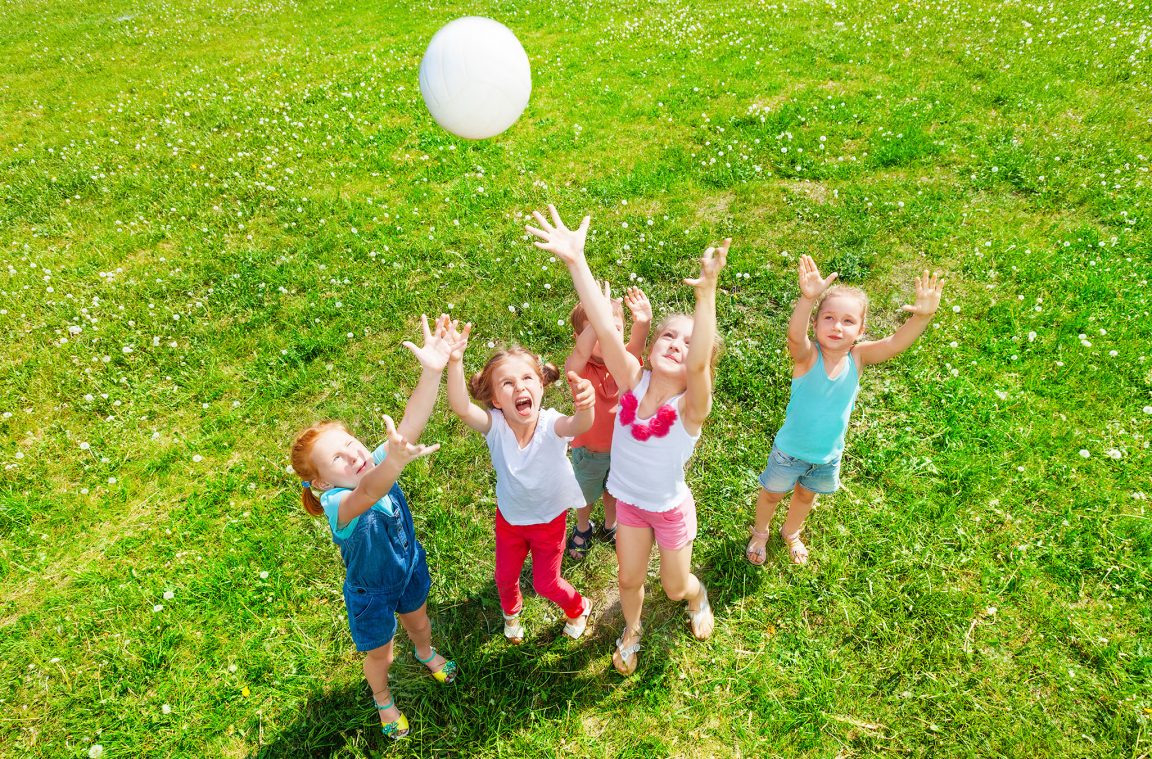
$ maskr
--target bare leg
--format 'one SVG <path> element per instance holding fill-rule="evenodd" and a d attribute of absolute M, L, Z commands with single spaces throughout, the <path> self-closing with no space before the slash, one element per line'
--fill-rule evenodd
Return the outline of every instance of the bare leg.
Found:
<path fill-rule="evenodd" d="M 622 643 L 626 647 L 640 638 L 641 619 L 644 597 L 644 588 L 649 560 L 654 539 L 654 532 L 649 528 L 642 528 L 620 525 L 617 534 L 618 579 L 621 607 L 625 622 L 625 630 L 622 636 Z"/>
<path fill-rule="evenodd" d="M 602 499 L 604 514 L 604 530 L 610 530 L 617 526 L 616 512 L 616 498 L 610 494 L 605 490 L 602 495 Z"/>
<path fill-rule="evenodd" d="M 784 524 L 781 529 L 781 536 L 788 545 L 791 558 L 794 564 L 806 564 L 809 556 L 808 549 L 800 539 L 800 534 L 807 516 L 815 505 L 817 494 L 797 484 L 791 500 Z"/>
<path fill-rule="evenodd" d="M 388 682 L 388 673 L 393 660 L 393 641 L 366 652 L 363 668 L 364 675 L 372 691 L 373 697 L 377 704 L 389 704 L 392 699 Z M 401 714 L 398 708 L 393 704 L 388 708 L 379 710 L 379 715 L 382 723 L 390 723 L 399 719 Z"/>
<path fill-rule="evenodd" d="M 666 594 L 672 600 L 687 600 L 689 613 L 693 616 L 693 635 L 702 640 L 710 637 L 714 627 L 714 619 L 711 613 L 696 615 L 706 603 L 706 592 L 704 586 L 691 571 L 692 543 L 688 544 L 678 549 L 661 549 L 660 571 L 662 584 Z"/>
<path fill-rule="evenodd" d="M 766 543 L 770 535 L 769 527 L 778 505 L 785 495 L 784 493 L 774 493 L 761 488 L 758 494 L 754 522 L 752 528 L 752 535 L 746 547 L 746 557 L 751 564 L 762 565 L 766 557 Z"/>
<path fill-rule="evenodd" d="M 431 640 L 431 626 L 425 604 L 417 610 L 409 613 L 398 615 L 401 624 L 414 647 L 416 656 L 421 660 L 430 671 L 436 672 L 441 670 L 447 664 L 446 659 L 437 652 L 433 658 L 429 659 L 433 652 Z"/>

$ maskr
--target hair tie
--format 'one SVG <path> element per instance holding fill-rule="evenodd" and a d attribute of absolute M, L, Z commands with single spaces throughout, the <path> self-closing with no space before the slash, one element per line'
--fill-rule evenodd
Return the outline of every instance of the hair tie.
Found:
<path fill-rule="evenodd" d="M 302 481 L 301 484 L 302 488 L 310 488 L 311 484 L 309 481 Z"/>

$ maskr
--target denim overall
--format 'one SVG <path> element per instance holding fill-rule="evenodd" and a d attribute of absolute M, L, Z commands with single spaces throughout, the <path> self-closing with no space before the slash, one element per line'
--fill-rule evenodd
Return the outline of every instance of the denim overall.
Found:
<path fill-rule="evenodd" d="M 387 495 L 396 511 L 391 516 L 375 505 L 360 515 L 351 535 L 343 539 L 333 535 L 333 539 L 339 548 L 347 570 L 343 591 L 352 636 L 358 650 L 364 652 L 386 644 L 392 640 L 396 629 L 396 613 L 408 613 L 418 610 L 426 601 L 431 582 L 424 548 L 415 537 L 412 517 L 405 497 L 398 484 L 394 484 Z"/>

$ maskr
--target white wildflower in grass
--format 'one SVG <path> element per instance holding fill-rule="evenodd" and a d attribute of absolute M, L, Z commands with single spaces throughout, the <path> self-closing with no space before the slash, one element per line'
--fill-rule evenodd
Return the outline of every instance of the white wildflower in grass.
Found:
<path fill-rule="evenodd" d="M 960 305 L 956 305 L 952 307 L 953 314 L 954 313 L 960 313 L 961 309 Z"/>
<path fill-rule="evenodd" d="M 1091 455 L 1090 451 L 1086 449 L 1082 449 L 1078 452 L 1081 457 L 1086 459 L 1090 457 Z"/>
<path fill-rule="evenodd" d="M 89 759 L 101 759 L 104 750 L 102 744 L 95 744 L 89 747 L 88 754 Z"/>
<path fill-rule="evenodd" d="M 237 665 L 233 664 L 230 664 L 227 669 L 229 673 L 234 673 L 238 670 Z"/>
<path fill-rule="evenodd" d="M 1030 331 L 1032 332 L 1029 332 L 1027 338 L 1029 342 L 1034 342 L 1038 334 L 1034 331 Z"/>
<path fill-rule="evenodd" d="M 196 463 L 202 462 L 203 458 L 200 454 L 196 454 L 192 456 L 192 461 Z"/>
<path fill-rule="evenodd" d="M 995 393 L 1000 400 L 1006 400 L 1008 396 L 1007 392 L 999 390 L 996 390 Z"/>
<path fill-rule="evenodd" d="M 72 335 L 77 335 L 82 332 L 82 328 L 78 325 L 70 325 L 68 328 L 68 332 Z"/>
<path fill-rule="evenodd" d="M 1083 339 L 1080 341 L 1083 347 L 1089 348 L 1093 345 L 1092 344 L 1089 340 L 1085 339 Z"/>
<path fill-rule="evenodd" d="M 163 598 L 166 600 L 170 600 L 174 599 L 174 592 L 170 590 L 164 591 Z"/>
<path fill-rule="evenodd" d="M 87 442 L 81 442 L 79 445 L 80 449 L 85 450 L 89 450 L 91 445 Z"/>
<path fill-rule="evenodd" d="M 161 710 L 163 714 L 167 715 L 171 713 L 171 706 L 166 703 L 162 705 Z"/>
<path fill-rule="evenodd" d="M 108 484 L 112 485 L 116 484 L 117 480 L 115 477 L 109 477 L 108 480 Z"/>
<path fill-rule="evenodd" d="M 1107 451 L 1107 455 L 1111 458 L 1115 460 L 1121 459 L 1123 455 L 1122 452 L 1114 448 Z"/>
<path fill-rule="evenodd" d="M 1146 414 L 1152 415 L 1152 405 L 1147 406 L 1143 407 L 1143 412 Z"/>
<path fill-rule="evenodd" d="M 163 610 L 164 606 L 161 604 L 157 604 L 153 606 L 153 613 L 157 613 Z"/>
<path fill-rule="evenodd" d="M 267 579 L 269 576 L 269 572 L 267 571 L 261 571 L 259 574 L 260 579 Z"/>
<path fill-rule="evenodd" d="M 1117 357 L 1118 355 L 1118 351 L 1114 350 L 1110 350 L 1108 355 L 1111 357 Z"/>

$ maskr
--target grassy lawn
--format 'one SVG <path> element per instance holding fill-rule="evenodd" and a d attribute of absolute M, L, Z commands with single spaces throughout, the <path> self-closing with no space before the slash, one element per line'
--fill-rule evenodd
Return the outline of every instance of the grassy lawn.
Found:
<path fill-rule="evenodd" d="M 1152 377 L 1149 282 L 1152 268 L 1152 4 L 1116 2 L 653 2 L 397 4 L 308 0 L 2 0 L 0 10 L 0 465 L 0 756 L 29 757 L 469 755 L 473 756 L 1148 756 L 1152 751 Z M 494 480 L 482 437 L 467 432 L 441 400 L 424 439 L 444 446 L 402 476 L 433 573 L 430 607 L 437 644 L 463 668 L 459 684 L 444 689 L 400 645 L 391 687 L 415 730 L 396 746 L 382 738 L 343 613 L 342 566 L 325 524 L 304 514 L 286 456 L 294 431 L 322 417 L 343 418 L 370 447 L 383 440 L 383 413 L 399 414 L 420 370 L 401 342 L 419 335 L 419 314 L 446 311 L 475 324 L 468 369 L 478 369 L 490 343 L 522 342 L 559 365 L 572 345 L 565 318 L 576 298 L 565 270 L 527 242 L 525 215 L 551 201 L 570 216 L 592 213 L 591 268 L 619 285 L 640 281 L 660 314 L 689 306 L 695 259 L 710 241 L 734 237 L 717 309 L 725 342 L 713 411 L 689 473 L 702 524 L 693 559 L 718 615 L 716 636 L 699 644 L 651 575 L 639 672 L 625 681 L 610 667 L 620 624 L 613 552 L 601 544 L 564 574 L 601 609 L 585 641 L 562 638 L 560 611 L 535 595 L 526 599 L 526 645 L 506 646 L 492 577 Z M 759 474 L 787 404 L 789 367 L 784 338 L 802 253 L 872 294 L 871 335 L 894 330 L 920 269 L 946 273 L 945 301 L 932 327 L 908 354 L 867 372 L 849 435 L 841 492 L 822 501 L 807 523 L 812 563 L 794 568 L 777 538 L 762 569 L 742 557 Z M 421 102 L 416 73 L 426 43 L 442 24 L 462 15 L 490 15 L 514 29 L 532 59 L 534 94 L 524 117 L 504 136 L 481 142 L 460 141 L 437 128 Z"/>

